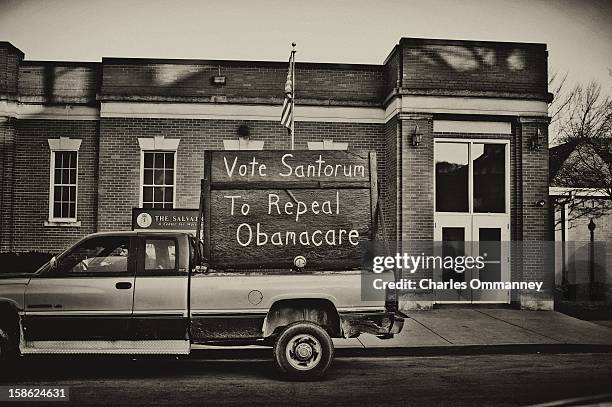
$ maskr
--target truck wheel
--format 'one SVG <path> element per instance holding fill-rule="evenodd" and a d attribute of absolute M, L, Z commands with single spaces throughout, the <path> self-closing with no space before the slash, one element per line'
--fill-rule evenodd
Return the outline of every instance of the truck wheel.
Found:
<path fill-rule="evenodd" d="M 274 346 L 274 360 L 277 367 L 284 375 L 293 380 L 312 380 L 321 377 L 327 370 L 332 362 L 334 350 L 332 339 L 325 329 L 315 323 L 303 321 L 304 322 L 296 322 L 287 326 L 279 336 Z"/>
<path fill-rule="evenodd" d="M 11 365 L 15 360 L 17 355 L 11 339 L 6 330 L 0 327 L 0 367 L 3 367 L 0 371 L 4 371 L 6 367 Z"/>

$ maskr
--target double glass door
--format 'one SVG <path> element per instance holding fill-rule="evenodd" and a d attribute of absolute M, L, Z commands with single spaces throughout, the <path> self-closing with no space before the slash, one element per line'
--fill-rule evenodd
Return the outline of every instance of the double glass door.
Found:
<path fill-rule="evenodd" d="M 479 302 L 508 303 L 510 298 L 509 290 L 485 288 L 483 283 L 510 281 L 509 222 L 509 142 L 502 140 L 445 140 L 435 140 L 435 220 L 434 240 L 439 243 L 436 250 L 438 255 L 457 257 L 469 256 L 473 257 L 482 256 L 482 267 L 439 268 L 434 270 L 434 281 L 439 282 L 454 283 L 453 287 L 436 290 L 436 302 Z"/>
<path fill-rule="evenodd" d="M 504 289 L 480 288 L 487 282 L 510 281 L 509 225 L 507 218 L 500 216 L 470 216 L 440 215 L 436 217 L 435 241 L 440 242 L 437 246 L 438 255 L 457 257 L 467 256 L 476 257 L 481 256 L 484 267 L 461 268 L 461 270 L 440 268 L 434 270 L 434 281 L 443 282 L 465 283 L 465 288 L 452 288 L 440 290 L 436 290 L 436 302 L 481 302 L 504 303 L 509 302 L 509 291 Z"/>

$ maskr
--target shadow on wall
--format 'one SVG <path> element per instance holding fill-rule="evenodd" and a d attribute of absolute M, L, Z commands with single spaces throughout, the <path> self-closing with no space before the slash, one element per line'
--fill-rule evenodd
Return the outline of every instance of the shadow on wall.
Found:
<path fill-rule="evenodd" d="M 526 69 L 526 56 L 524 50 L 518 49 L 517 48 L 502 52 L 488 47 L 446 46 L 440 46 L 432 45 L 408 51 L 414 55 L 418 55 L 420 59 L 433 65 L 444 66 L 449 69 L 459 72 L 464 72 L 488 69 L 501 69 L 513 72 Z"/>
<path fill-rule="evenodd" d="M 44 103 L 97 103 L 96 94 L 103 100 L 156 100 L 206 102 L 244 102 L 251 101 L 270 104 L 282 104 L 288 64 L 284 62 L 238 61 L 155 60 L 103 58 L 102 63 L 24 61 L 20 69 L 19 90 L 21 96 L 44 99 Z M 512 92 L 542 95 L 547 95 L 546 46 L 529 44 L 480 43 L 468 44 L 430 44 L 416 41 L 406 41 L 404 48 L 402 86 L 409 89 L 430 91 L 434 94 L 446 90 L 473 92 Z M 396 83 L 396 78 L 388 75 L 385 65 L 349 65 L 297 62 L 296 93 L 299 102 L 317 101 L 324 104 L 380 105 Z M 212 83 L 210 78 L 220 74 L 227 77 L 226 85 L 219 86 Z"/>
<path fill-rule="evenodd" d="M 247 101 L 270 104 L 281 104 L 283 100 L 288 64 L 278 62 L 236 61 L 162 61 L 122 60 L 109 58 L 103 60 L 103 75 L 104 79 L 101 92 L 102 99 L 116 100 L 174 100 L 201 102 L 236 102 Z M 296 92 L 300 101 L 317 100 L 326 103 L 354 103 L 368 105 L 379 105 L 385 96 L 385 80 L 384 67 L 375 65 L 332 65 L 298 62 L 296 69 Z M 227 83 L 221 86 L 211 83 L 211 77 L 220 74 L 227 77 Z"/>
<path fill-rule="evenodd" d="M 404 64 L 405 68 L 403 83 L 406 88 L 421 89 L 425 88 L 482 91 L 499 91 L 547 94 L 547 78 L 545 52 L 543 50 L 535 52 L 526 47 L 514 47 L 505 45 L 495 46 L 424 45 L 407 45 Z"/>
<path fill-rule="evenodd" d="M 567 283 L 560 288 L 564 291 L 566 299 L 574 301 L 603 300 L 607 299 L 607 292 L 612 285 L 612 270 L 608 271 L 607 268 L 608 248 L 606 242 L 596 241 L 593 246 L 593 253 L 591 254 L 591 246 L 590 242 L 566 242 L 566 251 L 569 255 L 565 268 L 565 272 Z M 591 271 L 593 275 L 593 293 L 591 293 Z M 612 302 L 612 297 L 608 299 Z M 594 257 L 592 262 L 591 255 Z"/>
<path fill-rule="evenodd" d="M 27 103 L 41 103 L 47 105 L 69 104 L 93 106 L 97 104 L 96 96 L 100 81 L 100 64 L 94 63 L 30 61 L 26 61 L 21 64 L 19 71 L 19 95 L 21 100 Z"/>

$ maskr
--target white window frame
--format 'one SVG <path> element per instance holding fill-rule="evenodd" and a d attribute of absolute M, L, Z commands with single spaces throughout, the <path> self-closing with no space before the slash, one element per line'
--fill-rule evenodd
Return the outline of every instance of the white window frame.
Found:
<path fill-rule="evenodd" d="M 502 215 L 506 216 L 510 216 L 510 196 L 511 192 L 510 165 L 510 140 L 506 139 L 474 138 L 448 138 L 434 137 L 434 163 L 432 171 L 433 175 L 433 195 L 434 213 L 441 214 L 471 215 L 488 216 L 498 216 Z M 474 212 L 473 209 L 473 169 L 471 159 L 472 144 L 478 144 L 481 143 L 489 143 L 505 145 L 505 212 L 496 213 Z M 436 170 L 435 166 L 436 154 L 436 150 L 435 143 L 461 143 L 469 145 L 468 149 L 469 153 L 468 160 L 468 212 L 446 212 L 436 211 Z"/>
<path fill-rule="evenodd" d="M 82 139 L 72 139 L 65 137 L 61 137 L 58 139 L 47 139 L 50 150 L 50 163 L 49 167 L 50 171 L 49 180 L 49 193 L 48 216 L 48 220 L 43 224 L 46 226 L 80 226 L 80 221 L 77 221 L 78 217 L 78 208 L 79 162 L 79 151 Z M 54 207 L 55 173 L 55 160 L 56 152 L 76 152 L 76 168 L 75 191 L 75 216 L 70 218 L 62 217 L 54 217 L 53 211 Z"/>
<path fill-rule="evenodd" d="M 177 177 L 177 152 L 180 139 L 167 139 L 163 136 L 157 136 L 153 138 L 138 138 L 141 152 L 140 155 L 140 170 L 139 193 L 139 207 L 143 208 L 144 173 L 144 154 L 157 152 L 166 153 L 174 153 L 173 184 L 173 208 L 176 208 L 177 185 L 176 181 Z"/>

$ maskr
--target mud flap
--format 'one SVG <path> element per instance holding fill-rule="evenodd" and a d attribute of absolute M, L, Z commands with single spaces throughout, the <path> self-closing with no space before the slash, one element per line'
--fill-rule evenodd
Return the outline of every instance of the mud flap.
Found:
<path fill-rule="evenodd" d="M 395 334 L 399 333 L 403 327 L 404 321 L 403 317 L 391 312 L 378 312 L 374 313 L 344 313 L 340 314 L 343 333 L 345 338 L 353 338 L 358 336 L 362 333 L 366 333 L 378 336 L 384 339 L 391 338 Z"/>

